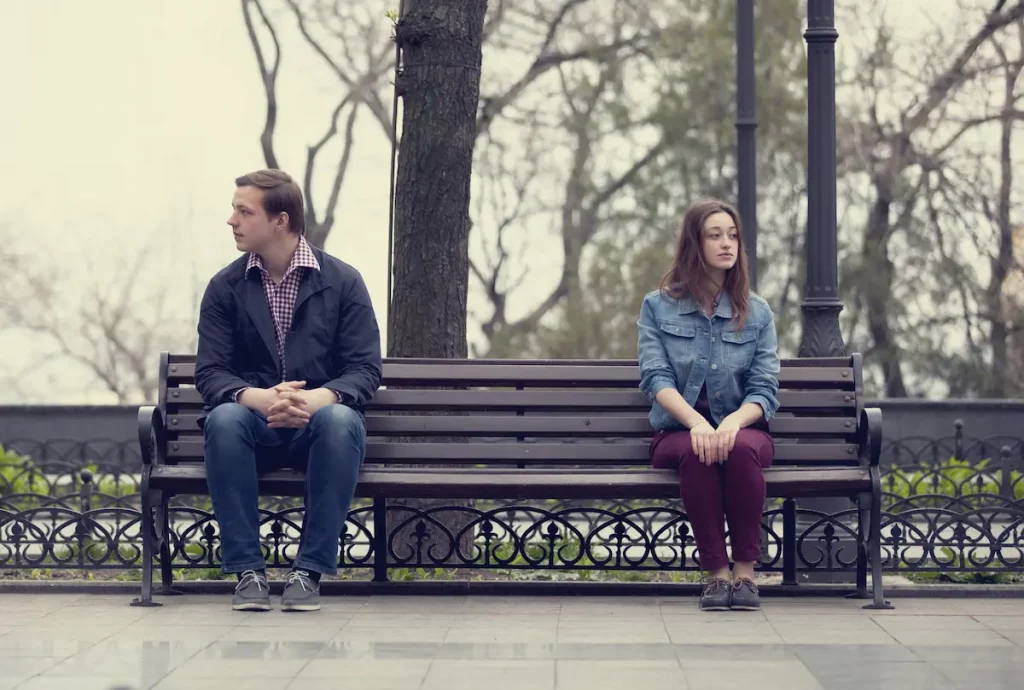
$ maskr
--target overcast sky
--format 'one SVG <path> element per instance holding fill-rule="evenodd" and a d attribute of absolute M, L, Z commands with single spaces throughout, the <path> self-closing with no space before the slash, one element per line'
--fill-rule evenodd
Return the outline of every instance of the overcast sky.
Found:
<path fill-rule="evenodd" d="M 156 247 L 161 260 L 204 279 L 237 255 L 226 223 L 235 176 L 265 166 L 257 141 L 265 114 L 264 96 L 237 0 L 0 0 L 0 156 L 4 194 L 0 195 L 0 228 L 30 241 L 32 251 L 52 262 L 73 286 L 115 279 L 144 246 Z M 365 277 L 382 325 L 386 322 L 386 262 L 389 147 L 377 124 L 364 112 L 334 231 L 325 249 L 357 267 Z M 322 131 L 336 92 L 335 81 L 299 43 L 284 36 L 284 71 L 279 83 L 280 117 L 276 144 L 282 167 L 301 177 L 306 144 Z M 952 0 L 910 0 L 886 3 L 894 24 L 920 28 L 923 7 L 936 17 Z M 15 372 L 38 356 L 38 341 L 21 333 L 0 337 L 6 368 Z M 81 377 L 70 369 L 55 374 L 62 382 L 55 396 L 67 402 L 85 400 L 62 376 Z M 0 403 L 18 397 L 10 390 L 0 390 Z M 49 378 L 29 387 L 54 384 L 52 370 Z"/>
<path fill-rule="evenodd" d="M 73 275 L 83 271 L 79 259 L 87 258 L 108 271 L 133 259 L 141 246 L 156 242 L 162 258 L 205 278 L 237 255 L 226 221 L 236 175 L 265 166 L 258 142 L 266 109 L 262 88 L 237 0 L 121 0 L 21 2 L 0 0 L 0 77 L 4 103 L 0 109 L 0 151 L 4 192 L 0 199 L 0 222 L 20 236 L 31 235 L 34 251 L 59 253 L 54 263 Z M 385 138 L 365 114 L 342 199 L 340 219 L 325 249 L 357 267 L 363 273 L 382 323 L 385 317 L 388 174 L 389 150 Z M 281 114 L 277 146 L 282 167 L 301 178 L 306 142 L 324 129 L 335 84 L 308 56 L 286 45 L 280 89 Z M 1 344 L 8 360 L 29 361 L 34 353 L 22 334 Z"/>

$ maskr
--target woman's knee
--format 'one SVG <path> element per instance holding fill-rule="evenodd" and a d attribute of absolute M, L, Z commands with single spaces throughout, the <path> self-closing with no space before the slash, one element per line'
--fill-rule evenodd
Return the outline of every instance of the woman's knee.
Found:
<path fill-rule="evenodd" d="M 671 431 L 669 432 L 661 432 L 652 445 L 650 453 L 652 466 L 659 469 L 681 469 L 687 459 L 694 454 L 688 432 L 684 431 Z"/>
<path fill-rule="evenodd" d="M 754 429 L 741 429 L 737 434 L 733 449 L 726 464 L 752 464 L 759 468 L 764 468 L 770 466 L 774 458 L 774 446 L 770 435 L 762 431 Z"/>

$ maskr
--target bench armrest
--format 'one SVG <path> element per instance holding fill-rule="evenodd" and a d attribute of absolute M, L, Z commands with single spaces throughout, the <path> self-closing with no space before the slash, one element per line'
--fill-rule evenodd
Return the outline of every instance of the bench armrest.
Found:
<path fill-rule="evenodd" d="M 882 418 L 882 410 L 878 408 L 864 408 L 861 413 L 859 428 L 860 432 L 860 451 L 862 464 L 872 467 L 878 467 L 880 460 L 881 448 L 883 435 Z"/>
<path fill-rule="evenodd" d="M 161 410 L 154 406 L 141 406 L 138 413 L 138 435 L 142 462 L 145 466 L 164 464 L 164 455 L 167 441 L 164 420 Z"/>

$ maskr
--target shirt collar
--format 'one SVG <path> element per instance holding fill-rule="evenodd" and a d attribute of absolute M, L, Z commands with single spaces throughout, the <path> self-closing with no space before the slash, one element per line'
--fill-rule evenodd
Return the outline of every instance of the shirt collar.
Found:
<path fill-rule="evenodd" d="M 286 276 L 296 269 L 302 267 L 320 271 L 321 267 L 316 257 L 304 236 L 300 236 L 299 241 L 288 268 L 285 274 Z M 250 253 L 248 259 L 246 269 L 246 276 L 248 276 L 250 271 L 255 268 L 262 273 L 266 272 L 261 257 L 255 253 Z"/>

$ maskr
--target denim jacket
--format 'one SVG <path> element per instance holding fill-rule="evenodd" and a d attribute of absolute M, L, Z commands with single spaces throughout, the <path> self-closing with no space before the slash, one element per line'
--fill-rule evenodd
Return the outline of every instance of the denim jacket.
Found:
<path fill-rule="evenodd" d="M 695 405 L 702 385 L 706 383 L 709 406 L 716 425 L 744 403 L 751 402 L 761 405 L 765 421 L 772 419 L 778 408 L 778 376 L 780 365 L 774 315 L 766 301 L 751 292 L 747 319 L 742 329 L 736 330 L 728 294 L 724 292 L 712 318 L 708 317 L 693 298 L 676 300 L 656 290 L 645 297 L 638 322 L 638 357 L 641 377 L 640 388 L 652 403 L 650 421 L 655 430 L 686 428 L 656 401 L 655 396 L 661 389 L 675 387 L 690 405 Z"/>

